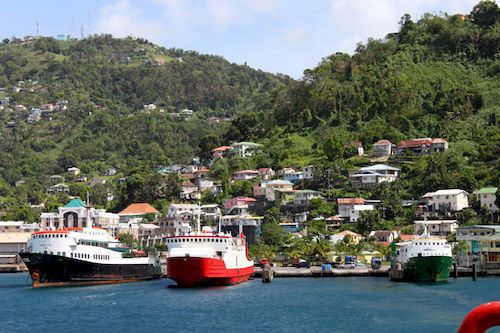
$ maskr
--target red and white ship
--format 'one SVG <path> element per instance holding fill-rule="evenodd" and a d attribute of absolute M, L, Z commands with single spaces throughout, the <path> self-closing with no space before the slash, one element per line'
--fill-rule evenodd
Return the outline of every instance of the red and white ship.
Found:
<path fill-rule="evenodd" d="M 254 262 L 248 258 L 248 250 L 245 237 L 241 233 L 240 237 L 232 237 L 231 234 L 220 233 L 215 233 L 211 227 L 203 227 L 202 232 L 185 232 L 184 234 L 170 237 L 167 238 L 168 253 L 167 262 L 168 277 L 173 280 L 179 285 L 185 287 L 227 285 L 239 283 L 247 280 L 254 271 Z"/>

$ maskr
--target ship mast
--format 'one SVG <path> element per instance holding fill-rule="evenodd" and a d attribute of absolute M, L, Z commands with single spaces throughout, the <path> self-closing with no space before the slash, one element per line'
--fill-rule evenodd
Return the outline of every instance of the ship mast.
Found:
<path fill-rule="evenodd" d="M 90 229 L 92 229 L 92 223 L 90 215 L 90 204 L 89 197 L 89 193 L 87 190 L 87 199 L 86 206 L 87 212 L 86 210 L 87 216 L 86 218 L 87 222 L 86 227 Z"/>
<path fill-rule="evenodd" d="M 197 232 L 200 233 L 201 233 L 201 204 L 202 203 L 198 202 L 198 208 L 197 225 Z"/>

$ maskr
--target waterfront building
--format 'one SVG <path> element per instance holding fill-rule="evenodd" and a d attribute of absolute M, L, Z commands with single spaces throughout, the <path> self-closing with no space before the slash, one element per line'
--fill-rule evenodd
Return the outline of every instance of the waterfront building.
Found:
<path fill-rule="evenodd" d="M 36 223 L 26 223 L 23 221 L 0 221 L 0 264 L 20 264 L 20 258 L 16 255 L 27 246 L 26 244 L 33 232 L 41 231 L 40 225 Z"/>
<path fill-rule="evenodd" d="M 486 207 L 489 211 L 493 212 L 497 212 L 499 211 L 499 207 L 497 206 L 495 202 L 496 198 L 496 194 L 498 191 L 498 187 L 484 187 L 477 191 L 476 195 L 480 203 L 481 207 Z"/>
<path fill-rule="evenodd" d="M 100 226 L 104 229 L 108 230 L 111 233 L 117 235 L 116 231 L 119 221 L 119 215 L 107 212 L 105 209 L 98 209 L 91 207 L 89 208 L 84 202 L 77 198 L 72 200 L 64 206 L 58 208 L 58 212 L 48 213 L 42 213 L 40 217 L 41 221 L 40 224 L 42 229 L 50 227 L 60 228 L 83 227 L 87 227 L 87 218 L 89 218 L 93 226 Z"/>
<path fill-rule="evenodd" d="M 479 256 L 486 268 L 500 269 L 500 225 L 475 225 L 473 226 L 465 226 L 457 228 L 456 237 L 457 241 L 466 241 L 470 247 L 471 253 Z"/>
<path fill-rule="evenodd" d="M 458 220 L 418 220 L 414 221 L 415 227 L 415 233 L 420 234 L 424 229 L 424 225 L 427 225 L 428 231 L 430 235 L 441 236 L 447 236 L 455 232 L 459 225 Z"/>
<path fill-rule="evenodd" d="M 132 203 L 122 211 L 118 213 L 120 221 L 120 223 L 126 223 L 130 222 L 135 223 L 139 223 L 147 221 L 148 216 L 152 216 L 155 220 L 162 214 L 148 203 Z"/>

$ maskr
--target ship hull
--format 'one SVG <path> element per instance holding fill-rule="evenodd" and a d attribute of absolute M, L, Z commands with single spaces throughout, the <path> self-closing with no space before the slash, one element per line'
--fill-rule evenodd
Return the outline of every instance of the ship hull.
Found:
<path fill-rule="evenodd" d="M 84 261 L 56 255 L 35 253 L 19 253 L 20 256 L 28 268 L 34 288 L 60 286 L 83 285 L 106 284 L 115 283 L 134 282 L 155 279 L 161 277 L 161 269 L 150 264 L 103 264 Z"/>
<path fill-rule="evenodd" d="M 452 257 L 444 256 L 417 256 L 409 259 L 408 263 L 405 264 L 401 270 L 391 268 L 389 273 L 391 280 L 398 281 L 423 282 L 440 282 L 447 281 L 450 274 L 450 269 L 452 262 Z"/>
<path fill-rule="evenodd" d="M 167 259 L 167 276 L 174 281 L 180 286 L 186 287 L 205 286 L 215 286 L 236 284 L 246 281 L 254 271 L 254 266 L 231 269 L 226 268 L 224 261 L 220 259 L 195 257 L 171 257 Z"/>

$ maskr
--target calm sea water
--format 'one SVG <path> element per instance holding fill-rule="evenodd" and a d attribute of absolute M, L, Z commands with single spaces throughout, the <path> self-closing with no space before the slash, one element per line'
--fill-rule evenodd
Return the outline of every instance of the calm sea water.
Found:
<path fill-rule="evenodd" d="M 33 332 L 67 332 L 71 331 L 116 332 L 152 332 L 167 331 L 178 332 L 207 331 L 230 332 L 250 331 L 267 332 L 283 331 L 292 332 L 439 332 L 454 332 L 468 312 L 480 304 L 493 300 L 500 300 L 500 278 L 480 278 L 474 282 L 469 278 L 452 279 L 447 283 L 435 285 L 424 285 L 391 282 L 386 278 L 356 277 L 334 278 L 277 278 L 270 284 L 264 284 L 258 278 L 239 285 L 218 288 L 198 289 L 168 288 L 175 283 L 167 279 L 128 284 L 40 289 L 33 289 L 25 285 L 29 282 L 27 274 L 0 274 L 0 331 Z M 500 332 L 498 327 L 487 332 Z"/>

